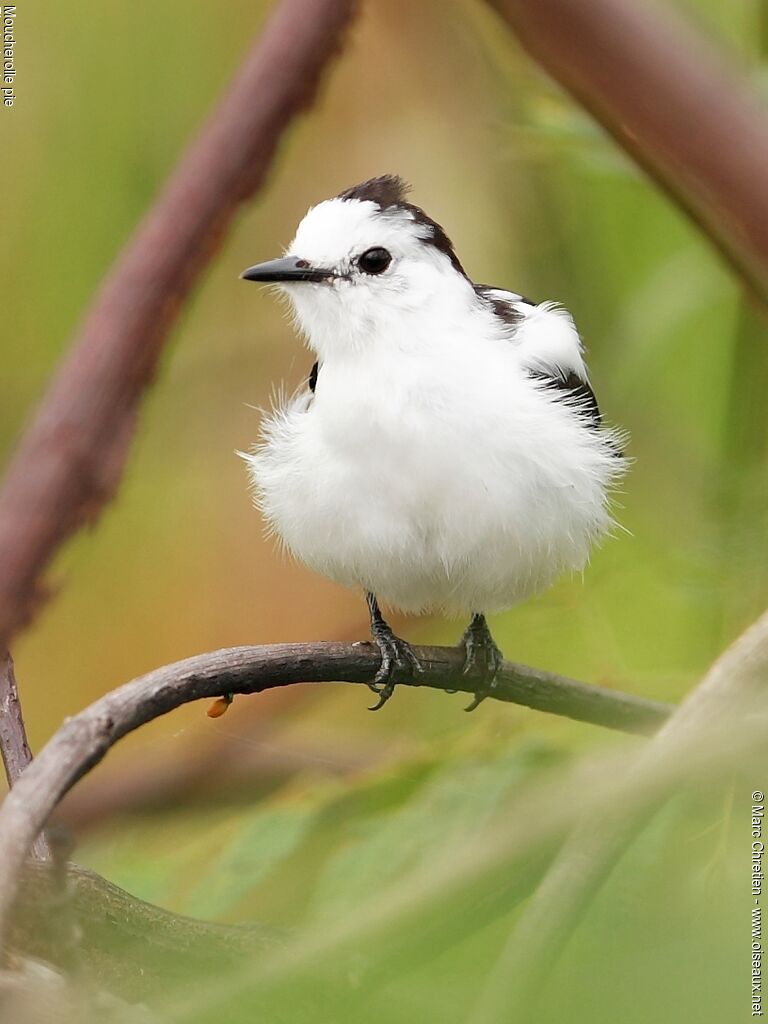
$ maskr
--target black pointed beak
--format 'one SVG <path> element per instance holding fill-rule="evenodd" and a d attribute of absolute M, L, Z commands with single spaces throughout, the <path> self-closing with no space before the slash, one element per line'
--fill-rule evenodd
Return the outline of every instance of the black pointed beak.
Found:
<path fill-rule="evenodd" d="M 313 267 L 305 260 L 290 256 L 265 262 L 248 268 L 240 274 L 241 279 L 263 283 L 298 282 L 322 282 L 327 281 L 335 276 L 332 271 Z"/>

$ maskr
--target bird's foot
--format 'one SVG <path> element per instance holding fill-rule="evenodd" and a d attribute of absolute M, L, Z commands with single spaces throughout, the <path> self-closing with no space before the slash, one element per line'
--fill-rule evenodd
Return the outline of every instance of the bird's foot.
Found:
<path fill-rule="evenodd" d="M 469 712 L 474 711 L 484 699 L 492 693 L 496 684 L 497 675 L 503 661 L 503 655 L 493 639 L 484 615 L 475 614 L 461 639 L 459 646 L 465 651 L 464 675 L 481 674 L 481 678 L 472 703 L 464 709 Z"/>
<path fill-rule="evenodd" d="M 379 701 L 368 710 L 379 710 L 391 697 L 396 684 L 394 676 L 406 674 L 412 678 L 423 672 L 423 668 L 412 648 L 406 641 L 396 635 L 380 614 L 374 598 L 371 610 L 371 634 L 381 654 L 381 664 L 373 681 L 368 684 L 369 688 L 378 695 Z"/>
<path fill-rule="evenodd" d="M 389 626 L 373 629 L 373 638 L 381 653 L 381 665 L 369 687 L 379 698 L 376 704 L 370 707 L 371 711 L 379 710 L 391 697 L 396 684 L 394 676 L 406 673 L 412 677 L 423 672 L 423 668 L 410 645 L 404 640 L 393 633 Z"/>

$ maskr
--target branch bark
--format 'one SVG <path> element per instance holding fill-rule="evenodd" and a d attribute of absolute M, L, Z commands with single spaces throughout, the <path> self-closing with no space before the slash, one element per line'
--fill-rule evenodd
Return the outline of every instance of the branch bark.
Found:
<path fill-rule="evenodd" d="M 13 786 L 32 759 L 22 715 L 15 676 L 13 660 L 9 652 L 0 659 L 0 746 L 4 767 L 9 788 Z"/>
<path fill-rule="evenodd" d="M 10 652 L 0 656 L 0 748 L 9 789 L 13 786 L 32 760 L 32 755 L 27 736 L 20 703 L 16 681 L 13 661 Z M 50 860 L 51 852 L 45 835 L 42 833 L 36 837 L 32 847 L 32 856 L 39 860 Z"/>
<path fill-rule="evenodd" d="M 742 78 L 684 20 L 667 8 L 662 10 L 650 0 L 640 4 L 625 0 L 491 0 L 491 4 L 513 30 L 525 48 L 610 134 L 703 231 L 764 302 L 768 300 L 768 119 Z"/>
<path fill-rule="evenodd" d="M 32 614 L 45 593 L 40 579 L 53 554 L 68 537 L 86 523 L 94 522 L 117 487 L 134 430 L 140 400 L 153 376 L 160 352 L 183 302 L 213 254 L 239 205 L 262 184 L 280 138 L 297 113 L 311 102 L 322 72 L 336 51 L 355 8 L 355 0 L 282 0 L 240 69 L 228 91 L 182 159 L 101 286 L 67 356 L 16 451 L 0 495 L 0 650 Z"/>
<path fill-rule="evenodd" d="M 299 682 L 348 682 L 365 684 L 373 678 L 381 658 L 372 644 L 319 643 L 302 645 L 291 644 L 232 648 L 194 657 L 156 670 L 109 693 L 64 723 L 19 779 L 0 808 L 0 942 L 28 850 L 60 799 L 82 776 L 102 760 L 108 749 L 127 733 L 189 701 L 230 693 L 254 693 Z M 654 731 L 669 715 L 671 707 L 512 663 L 504 663 L 493 696 L 502 700 L 629 732 L 644 734 Z M 424 647 L 415 649 L 425 668 L 418 685 L 472 693 L 474 682 L 462 674 L 463 654 L 458 648 Z"/>

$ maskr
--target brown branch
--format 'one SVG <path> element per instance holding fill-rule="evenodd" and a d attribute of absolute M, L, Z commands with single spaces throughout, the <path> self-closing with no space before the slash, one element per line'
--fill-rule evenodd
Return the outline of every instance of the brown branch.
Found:
<path fill-rule="evenodd" d="M 108 275 L 85 318 L 70 351 L 18 447 L 0 494 L 0 648 L 31 616 L 43 593 L 42 574 L 61 543 L 85 523 L 94 521 L 117 487 L 134 428 L 140 400 L 152 377 L 164 342 L 183 302 L 213 254 L 238 207 L 263 181 L 279 141 L 294 116 L 312 100 L 322 72 L 337 49 L 355 7 L 355 0 L 282 0 L 224 97 L 182 159 Z"/>
<path fill-rule="evenodd" d="M 650 0 L 535 0 L 491 0 L 492 4 L 517 35 L 531 56 L 577 99 L 710 238 L 741 277 L 767 302 L 768 290 L 768 118 L 737 73 L 685 21 L 667 8 L 662 11 Z"/>
<path fill-rule="evenodd" d="M 28 741 L 17 688 L 13 661 L 10 652 L 0 656 L 0 749 L 9 789 L 15 784 L 32 759 L 32 754 Z M 32 847 L 32 854 L 36 859 L 45 860 L 50 859 L 50 849 L 45 835 L 42 833 L 36 837 Z"/>
<path fill-rule="evenodd" d="M 63 795 L 104 757 L 108 749 L 129 732 L 189 701 L 231 693 L 254 693 L 299 682 L 338 682 L 367 683 L 379 668 L 380 655 L 372 644 L 316 643 L 233 648 L 202 655 L 158 669 L 107 694 L 79 714 L 67 720 L 30 765 L 0 807 L 0 937 L 28 849 Z M 504 663 L 493 695 L 498 699 L 629 732 L 644 734 L 652 732 L 669 716 L 671 707 L 512 663 Z M 462 674 L 463 654 L 458 648 L 424 647 L 416 650 L 426 670 L 419 678 L 419 685 L 472 693 L 474 683 Z"/>
<path fill-rule="evenodd" d="M 6 653 L 0 660 L 0 747 L 9 788 L 13 786 L 33 758 L 28 742 L 19 700 L 13 661 L 10 654 Z"/>

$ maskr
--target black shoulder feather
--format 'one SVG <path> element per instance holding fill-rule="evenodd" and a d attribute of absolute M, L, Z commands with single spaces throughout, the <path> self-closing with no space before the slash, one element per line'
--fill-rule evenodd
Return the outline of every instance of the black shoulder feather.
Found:
<path fill-rule="evenodd" d="M 544 381 L 551 387 L 561 393 L 577 412 L 583 417 L 590 427 L 597 429 L 602 425 L 602 418 L 596 397 L 589 384 L 582 379 L 577 373 L 571 371 L 564 375 L 554 370 L 549 373 L 538 370 L 531 370 L 531 376 Z"/>

